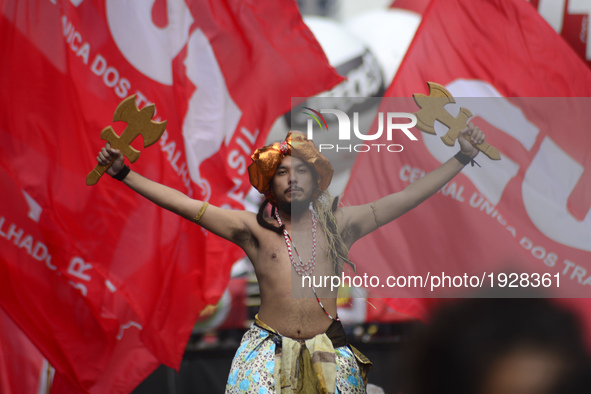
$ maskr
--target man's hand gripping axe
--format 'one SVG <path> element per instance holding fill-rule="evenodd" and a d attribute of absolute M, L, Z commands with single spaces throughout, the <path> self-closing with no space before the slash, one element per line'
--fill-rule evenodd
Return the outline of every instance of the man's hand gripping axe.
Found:
<path fill-rule="evenodd" d="M 154 104 L 149 105 L 139 110 L 136 105 L 136 94 L 123 100 L 116 108 L 113 118 L 113 122 L 120 121 L 126 122 L 128 125 L 119 137 L 115 132 L 112 127 L 108 126 L 101 131 L 101 139 L 109 142 L 112 148 L 120 150 L 125 157 L 132 163 L 136 161 L 140 156 L 140 152 L 129 145 L 138 135 L 142 135 L 144 142 L 144 148 L 156 143 L 162 135 L 166 127 L 166 121 L 156 122 L 152 120 L 155 112 L 155 108 Z M 86 179 L 86 185 L 94 185 L 113 163 L 114 160 L 105 166 L 98 164 L 88 175 Z"/>
<path fill-rule="evenodd" d="M 431 82 L 427 82 L 429 89 L 429 96 L 422 94 L 413 94 L 414 102 L 422 109 L 415 113 L 417 120 L 416 127 L 424 132 L 435 135 L 434 122 L 437 120 L 449 128 L 446 134 L 441 138 L 444 143 L 449 146 L 453 146 L 461 131 L 465 129 L 468 119 L 473 116 L 470 111 L 465 108 L 461 108 L 459 115 L 455 118 L 446 111 L 444 106 L 449 103 L 456 103 L 451 94 L 441 85 Z M 481 144 L 471 144 L 493 160 L 500 160 L 500 155 L 497 149 L 485 142 Z"/>

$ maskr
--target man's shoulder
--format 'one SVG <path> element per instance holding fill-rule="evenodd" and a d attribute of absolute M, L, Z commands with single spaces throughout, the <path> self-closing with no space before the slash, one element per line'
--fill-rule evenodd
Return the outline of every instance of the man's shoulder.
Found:
<path fill-rule="evenodd" d="M 266 227 L 259 222 L 258 214 L 248 211 L 240 211 L 244 222 L 249 230 L 254 233 L 264 233 L 268 231 L 268 227 L 273 226 L 278 228 L 277 221 L 269 216 L 264 216 L 262 220 L 266 223 Z"/>
<path fill-rule="evenodd" d="M 256 224 L 257 220 L 256 218 L 256 214 L 250 211 L 244 210 L 240 211 L 236 211 L 236 214 L 239 215 L 243 222 L 249 227 L 250 227 L 255 224 Z"/>

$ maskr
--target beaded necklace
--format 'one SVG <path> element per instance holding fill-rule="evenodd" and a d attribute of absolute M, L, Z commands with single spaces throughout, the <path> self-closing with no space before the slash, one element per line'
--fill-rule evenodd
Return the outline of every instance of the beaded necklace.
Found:
<path fill-rule="evenodd" d="M 316 213 L 313 209 L 312 204 L 310 204 L 309 208 L 311 212 L 312 220 L 312 255 L 309 260 L 308 263 L 304 264 L 290 236 L 284 226 L 283 233 L 291 263 L 295 271 L 301 276 L 305 275 L 309 276 L 314 272 L 316 261 L 316 245 L 317 221 L 318 221 Z M 277 211 L 275 213 L 276 219 L 280 227 L 284 225 L 283 224 Z M 295 261 L 292 251 L 292 245 L 299 262 L 299 263 Z"/>
<path fill-rule="evenodd" d="M 313 208 L 313 204 L 310 203 L 309 208 L 312 219 L 312 255 L 307 264 L 304 264 L 297 250 L 297 249 L 285 227 L 283 229 L 283 233 L 291 263 L 295 271 L 301 276 L 305 275 L 310 276 L 314 272 L 316 261 L 316 242 L 317 224 L 318 218 L 316 213 Z M 334 318 L 328 313 L 319 298 L 314 286 L 311 286 L 318 303 L 327 316 L 332 320 L 339 321 L 338 314 L 336 318 Z M 280 227 L 284 225 L 283 224 L 279 216 L 278 211 L 275 211 L 275 217 Z M 299 261 L 299 263 L 295 261 L 292 251 L 292 247 Z"/>

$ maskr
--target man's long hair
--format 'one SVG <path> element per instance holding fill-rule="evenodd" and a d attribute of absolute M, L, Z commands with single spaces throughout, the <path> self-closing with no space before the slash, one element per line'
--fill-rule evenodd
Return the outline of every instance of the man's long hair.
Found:
<path fill-rule="evenodd" d="M 348 257 L 349 251 L 341 235 L 338 231 L 334 214 L 338 207 L 338 198 L 333 198 L 328 191 L 323 191 L 319 197 L 313 200 L 313 207 L 318 216 L 318 221 L 325 235 L 327 243 L 329 257 L 334 265 L 334 274 L 339 275 L 343 267 L 343 263 L 347 263 L 356 272 L 355 264 Z M 267 221 L 264 214 L 269 201 L 265 198 L 259 209 L 257 216 L 257 221 L 262 227 L 283 236 L 284 224 L 279 227 L 272 224 Z M 272 204 L 271 213 L 271 217 L 275 217 L 277 207 Z"/>

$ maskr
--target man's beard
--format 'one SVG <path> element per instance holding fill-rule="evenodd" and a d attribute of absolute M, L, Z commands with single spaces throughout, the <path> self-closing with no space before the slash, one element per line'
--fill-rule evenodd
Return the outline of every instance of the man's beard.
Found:
<path fill-rule="evenodd" d="M 296 200 L 291 202 L 283 201 L 278 201 L 277 206 L 279 210 L 293 216 L 294 215 L 298 215 L 303 213 L 309 209 L 309 205 L 312 200 Z"/>

